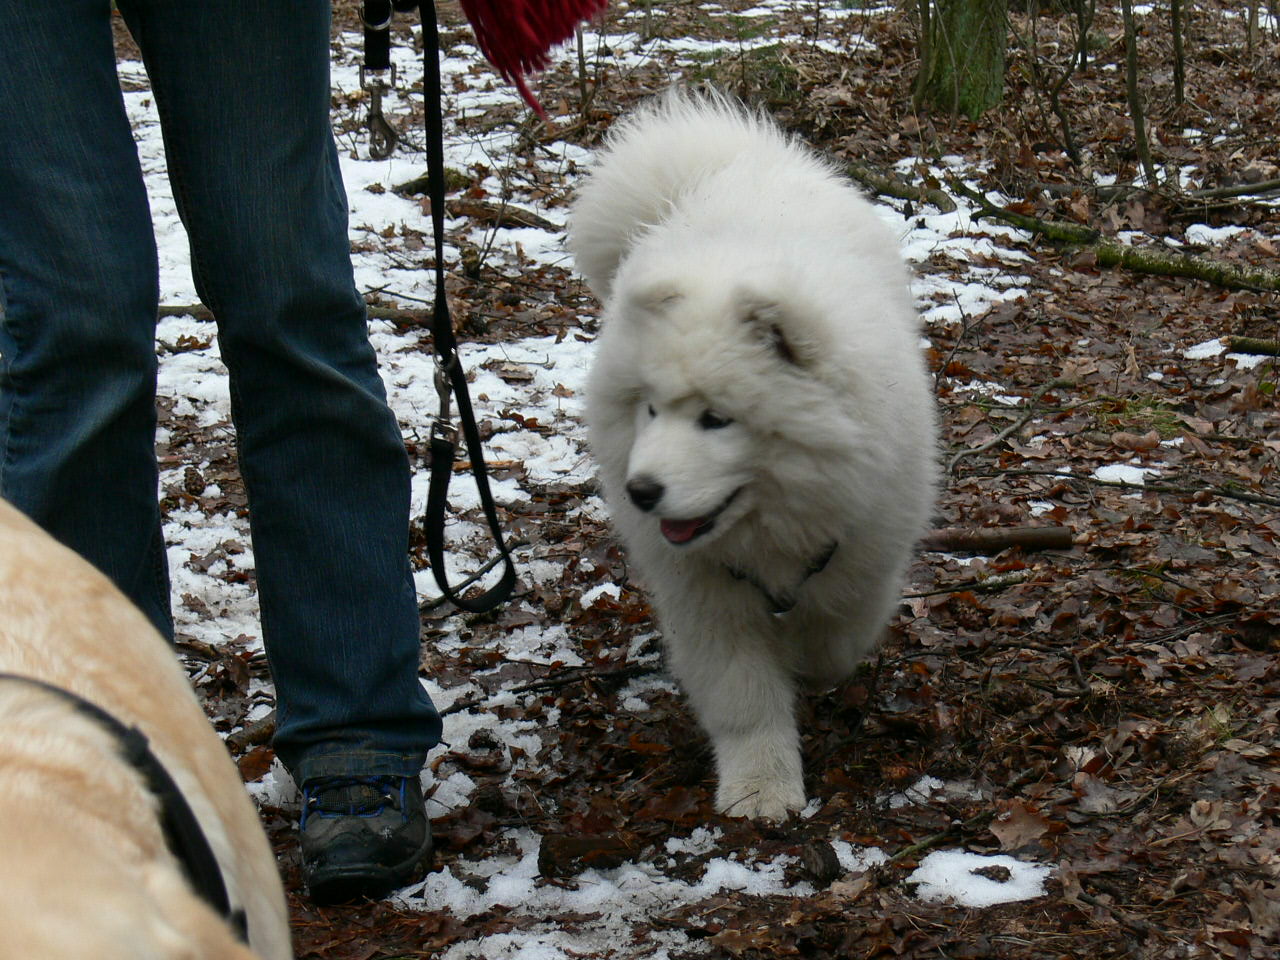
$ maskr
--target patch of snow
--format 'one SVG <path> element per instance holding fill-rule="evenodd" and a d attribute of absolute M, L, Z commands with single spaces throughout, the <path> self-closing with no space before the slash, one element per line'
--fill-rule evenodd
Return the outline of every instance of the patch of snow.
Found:
<path fill-rule="evenodd" d="M 831 845 L 836 854 L 839 865 L 848 873 L 855 873 L 888 862 L 889 856 L 883 851 L 876 847 L 865 848 L 857 847 L 843 840 L 833 840 Z"/>
<path fill-rule="evenodd" d="M 635 712 L 645 712 L 651 709 L 650 703 L 644 697 L 658 693 L 678 695 L 679 689 L 672 680 L 659 674 L 653 674 L 632 679 L 619 693 L 623 709 Z M 629 660 L 636 660 L 635 655 L 630 655 Z"/>
<path fill-rule="evenodd" d="M 1185 349 L 1182 353 L 1183 359 L 1198 360 L 1218 356 L 1225 352 L 1226 348 L 1219 338 L 1215 338 Z"/>
<path fill-rule="evenodd" d="M 896 809 L 907 806 L 927 803 L 935 792 L 942 790 L 945 785 L 940 779 L 926 775 L 918 780 L 903 792 L 889 795 L 883 802 L 891 809 Z"/>
<path fill-rule="evenodd" d="M 1248 228 L 1236 225 L 1213 226 L 1197 223 L 1188 226 L 1185 231 L 1186 242 L 1201 245 L 1215 245 L 1244 233 L 1249 232 Z"/>
<path fill-rule="evenodd" d="M 822 810 L 823 804 L 820 799 L 815 797 L 808 802 L 798 815 L 802 819 L 810 819 Z"/>
<path fill-rule="evenodd" d="M 1244 370 L 1251 369 L 1261 364 L 1271 361 L 1273 358 L 1264 355 L 1233 353 L 1227 353 L 1226 359 L 1231 360 L 1235 363 L 1238 369 Z"/>
<path fill-rule="evenodd" d="M 1026 399 L 1019 396 L 1000 393 L 1003 384 L 987 381 L 971 380 L 963 384 L 958 384 L 953 387 L 954 392 L 960 393 L 965 392 L 981 394 L 990 397 L 997 402 L 1008 406 L 1017 407 L 1025 405 Z"/>
<path fill-rule="evenodd" d="M 588 609 L 594 606 L 595 602 L 602 598 L 615 601 L 619 599 L 621 592 L 620 587 L 615 583 L 610 582 L 600 584 L 582 594 L 580 602 L 583 609 Z"/>
<path fill-rule="evenodd" d="M 269 770 L 257 781 L 246 784 L 246 788 L 251 796 L 258 804 L 280 808 L 289 811 L 297 811 L 300 799 L 299 790 L 291 776 L 278 758 L 274 758 Z"/>
<path fill-rule="evenodd" d="M 476 781 L 460 771 L 453 773 L 446 778 L 436 782 L 435 789 L 428 800 L 428 815 L 434 817 L 467 806 L 469 799 L 476 789 Z"/>
<path fill-rule="evenodd" d="M 1095 479 L 1108 483 L 1144 486 L 1146 478 L 1159 476 L 1159 471 L 1153 468 L 1139 466 L 1131 464 L 1111 464 L 1097 467 L 1091 475 Z"/>
<path fill-rule="evenodd" d="M 962 800 L 981 800 L 986 795 L 973 784 L 966 781 L 944 781 L 926 774 L 905 791 L 880 798 L 880 802 L 891 809 L 928 803 L 937 798 L 951 801 Z"/>
<path fill-rule="evenodd" d="M 664 845 L 667 852 L 672 854 L 679 853 L 694 855 L 703 855 L 710 852 L 722 837 L 722 830 L 718 827 L 710 828 L 696 827 L 688 837 L 669 837 Z"/>
<path fill-rule="evenodd" d="M 483 861 L 458 860 L 393 896 L 394 903 L 403 908 L 445 912 L 461 920 L 490 909 L 505 908 L 518 915 L 554 917 L 558 913 L 573 912 L 580 920 L 573 931 L 561 931 L 554 940 L 555 957 L 594 944 L 596 949 L 618 947 L 616 931 L 728 890 L 752 896 L 806 896 L 814 892 L 809 883 L 788 884 L 785 871 L 795 858 L 784 856 L 758 862 L 745 862 L 732 857 L 709 859 L 696 882 L 670 878 L 648 863 L 627 863 L 612 869 L 587 869 L 569 887 L 541 885 L 537 863 L 541 837 L 524 829 L 505 831 L 499 843 L 515 852 L 499 853 Z M 698 828 L 687 838 L 670 838 L 666 844 L 667 853 L 697 856 L 713 849 L 719 832 Z M 457 958 L 518 955 L 494 952 L 493 937 L 453 947 L 442 956 Z M 842 863 L 876 862 L 878 851 L 861 860 L 853 850 L 836 852 Z M 519 941 L 527 945 L 537 939 L 526 934 Z"/>
<path fill-rule="evenodd" d="M 1027 864 L 1006 855 L 984 856 L 959 850 L 939 850 L 927 855 L 906 882 L 917 884 L 916 895 L 926 901 L 952 901 L 962 906 L 978 908 L 1035 898 L 1045 895 L 1044 883 L 1052 871 L 1050 866 L 1039 864 Z M 998 878 L 1007 870 L 1007 880 Z"/>

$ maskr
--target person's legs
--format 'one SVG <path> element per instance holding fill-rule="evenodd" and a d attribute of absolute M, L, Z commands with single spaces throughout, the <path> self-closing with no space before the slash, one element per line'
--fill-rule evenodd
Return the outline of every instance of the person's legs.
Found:
<path fill-rule="evenodd" d="M 419 620 L 408 558 L 409 467 L 398 425 L 385 400 L 350 263 L 346 201 L 329 123 L 329 1 L 277 4 L 235 0 L 120 0 L 119 5 L 143 52 L 162 120 L 171 182 L 191 243 L 197 288 L 218 320 L 223 361 L 229 368 L 242 474 L 248 491 L 263 631 L 278 695 L 277 753 L 301 783 L 321 778 L 378 775 L 417 777 L 429 749 L 439 741 L 440 719 L 417 679 Z"/>
<path fill-rule="evenodd" d="M 0 494 L 102 570 L 170 637 L 168 577 L 158 509 L 155 453 L 155 382 L 156 254 L 147 198 L 115 71 L 108 0 L 53 0 L 36 4 L 1 4 L 0 108 Z"/>

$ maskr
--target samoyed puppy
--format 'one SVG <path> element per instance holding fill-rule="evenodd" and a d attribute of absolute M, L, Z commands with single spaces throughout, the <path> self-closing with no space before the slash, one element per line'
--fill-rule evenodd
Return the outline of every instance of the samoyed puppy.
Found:
<path fill-rule="evenodd" d="M 906 270 L 894 235 L 843 177 L 761 115 L 720 96 L 671 92 L 616 124 L 572 208 L 568 241 L 578 266 L 605 309 L 587 396 L 589 437 L 613 520 L 654 601 L 672 668 L 715 747 L 719 808 L 728 815 L 779 818 L 806 805 L 795 699 L 800 688 L 823 689 L 840 682 L 874 648 L 895 607 L 911 552 L 930 515 L 935 483 L 935 417 Z"/>

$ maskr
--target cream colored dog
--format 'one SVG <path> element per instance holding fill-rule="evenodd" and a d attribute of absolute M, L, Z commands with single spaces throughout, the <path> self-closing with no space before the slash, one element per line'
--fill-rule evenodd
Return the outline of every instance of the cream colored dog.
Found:
<path fill-rule="evenodd" d="M 232 909 L 244 911 L 250 945 L 192 887 L 162 828 L 160 803 L 144 775 L 124 757 L 118 734 L 61 695 L 16 679 L 0 678 L 0 957 L 48 960 L 284 960 L 292 956 L 283 891 L 271 849 L 233 763 L 207 721 L 170 647 L 105 577 L 0 500 L 0 672 L 31 677 L 80 696 L 145 734 L 155 755 L 184 795 L 217 861 Z"/>

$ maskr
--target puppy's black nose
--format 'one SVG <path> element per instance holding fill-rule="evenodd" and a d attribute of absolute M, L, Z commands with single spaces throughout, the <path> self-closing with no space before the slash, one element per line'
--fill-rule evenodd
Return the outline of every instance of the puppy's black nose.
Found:
<path fill-rule="evenodd" d="M 654 478 L 642 475 L 631 480 L 626 485 L 626 491 L 633 503 L 640 509 L 647 512 L 652 510 L 662 498 L 665 492 L 664 486 Z"/>

